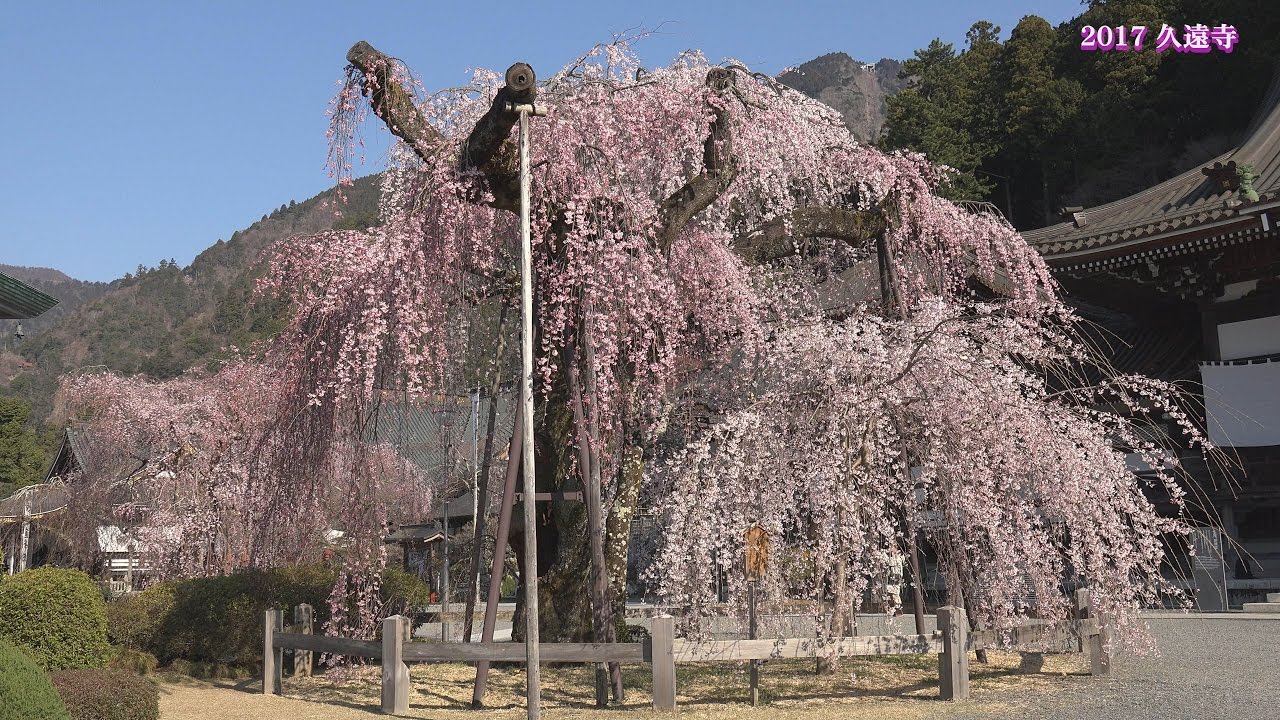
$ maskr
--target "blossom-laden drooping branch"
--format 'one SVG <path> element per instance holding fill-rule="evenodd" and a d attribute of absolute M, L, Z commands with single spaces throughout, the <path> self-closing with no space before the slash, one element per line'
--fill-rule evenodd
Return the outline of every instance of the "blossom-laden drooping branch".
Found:
<path fill-rule="evenodd" d="M 1146 638 L 1135 611 L 1182 595 L 1161 573 L 1164 536 L 1185 533 L 1185 522 L 1157 514 L 1150 492 L 1183 508 L 1185 489 L 1177 466 L 1139 425 L 1152 409 L 1176 411 L 1177 389 L 1149 379 L 1119 377 L 1071 394 L 1060 391 L 1087 353 L 1066 328 L 1008 313 L 1006 304 L 958 304 L 939 299 L 920 303 L 903 320 L 858 313 L 841 322 L 795 323 L 781 330 L 765 355 L 764 391 L 672 456 L 657 474 L 663 483 L 661 515 L 670 523 L 657 574 L 666 595 L 696 619 L 712 611 L 715 561 L 727 572 L 734 601 L 745 598 L 742 564 L 745 530 L 757 524 L 769 532 L 780 550 L 764 587 L 775 602 L 791 592 L 819 604 L 831 596 L 855 610 L 864 594 L 893 609 L 900 602 L 882 579 L 900 571 L 912 528 L 919 528 L 937 553 L 952 602 L 963 602 L 983 628 L 1008 627 L 1027 615 L 1057 620 L 1071 617 L 1065 582 L 1089 586 L 1096 610 L 1117 615 L 1121 640 L 1136 647 Z M 1184 414 L 1172 417 L 1192 447 L 1213 451 Z M 1135 452 L 1153 471 L 1140 480 L 1125 462 Z"/>
<path fill-rule="evenodd" d="M 96 372 L 65 377 L 60 398 L 75 426 L 83 466 L 64 480 L 73 491 L 74 515 L 82 519 L 90 539 L 99 522 L 116 522 L 128 528 L 159 579 L 224 574 L 238 569 L 317 561 L 333 530 L 340 531 L 352 569 L 342 576 L 358 586 L 371 567 L 376 577 L 381 568 L 382 538 L 388 519 L 416 519 L 429 504 L 430 494 L 420 473 L 389 446 L 372 442 L 341 445 L 308 469 L 317 476 L 316 491 L 298 492 L 291 476 L 273 475 L 267 459 L 282 451 L 276 444 L 289 442 L 286 434 L 275 432 L 291 420 L 279 410 L 281 373 L 261 363 L 234 360 L 212 375 L 191 374 L 163 382 Z M 334 620 L 356 629 L 365 619 L 351 620 L 336 616 Z M 335 603 L 345 608 L 349 600 L 342 596 Z"/>
<path fill-rule="evenodd" d="M 1007 224 L 965 212 L 930 192 L 944 176 L 917 154 L 885 154 L 855 142 L 833 110 L 736 63 L 714 66 L 693 52 L 662 69 L 645 69 L 624 42 L 599 47 L 539 85 L 536 101 L 549 112 L 532 123 L 533 225 L 539 396 L 549 398 L 567 362 L 593 357 L 598 390 L 587 401 L 589 415 L 598 416 L 605 446 L 624 427 L 657 428 L 678 372 L 690 358 L 712 364 L 760 350 L 766 317 L 777 301 L 760 279 L 762 266 L 788 258 L 865 250 L 880 231 L 889 233 L 906 303 L 927 294 L 960 295 L 974 276 L 1023 302 L 1028 313 L 1059 309 L 1045 265 Z M 359 113 L 361 93 L 401 141 L 383 181 L 381 225 L 364 232 L 333 232 L 289 241 L 276 248 L 262 291 L 292 297 L 299 307 L 281 345 L 298 382 L 287 386 L 304 404 L 367 402 L 387 377 L 417 393 L 441 390 L 445 369 L 460 350 L 445 339 L 460 315 L 450 308 L 512 293 L 516 230 L 509 192 L 514 155 L 510 138 L 477 165 L 470 162 L 475 123 L 494 114 L 507 90 L 497 73 L 478 71 L 471 86 L 420 98 L 401 65 L 362 42 L 351 48 L 348 80 L 335 104 L 333 139 L 340 144 L 353 136 L 351 116 Z M 587 342 L 592 352 L 565 351 Z"/>

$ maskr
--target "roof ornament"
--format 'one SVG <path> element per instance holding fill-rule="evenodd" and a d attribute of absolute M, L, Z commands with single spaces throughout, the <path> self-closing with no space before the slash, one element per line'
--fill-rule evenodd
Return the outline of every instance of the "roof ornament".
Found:
<path fill-rule="evenodd" d="M 1245 164 L 1239 166 L 1236 171 L 1238 191 L 1238 196 L 1240 200 L 1252 203 L 1259 201 L 1259 195 L 1253 187 L 1253 181 L 1257 178 L 1254 169 L 1251 165 Z"/>
<path fill-rule="evenodd" d="M 1082 206 L 1068 206 L 1058 209 L 1058 216 L 1064 221 L 1071 221 L 1077 229 L 1088 225 L 1088 218 Z"/>

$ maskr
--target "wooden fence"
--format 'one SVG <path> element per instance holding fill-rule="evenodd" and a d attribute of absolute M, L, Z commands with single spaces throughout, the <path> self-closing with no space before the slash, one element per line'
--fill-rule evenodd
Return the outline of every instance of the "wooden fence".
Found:
<path fill-rule="evenodd" d="M 1059 624 L 1034 623 L 1007 630 L 971 631 L 963 608 L 945 607 L 937 609 L 938 631 L 932 634 L 849 637 L 821 639 L 769 639 L 696 642 L 675 638 L 673 618 L 667 614 L 653 618 L 650 639 L 637 643 L 540 643 L 540 662 L 643 663 L 651 665 L 654 710 L 676 710 L 676 663 L 712 661 L 751 661 L 788 658 L 845 657 L 911 654 L 939 654 L 940 698 L 960 700 L 969 696 L 968 651 L 991 648 L 1006 648 L 1029 644 L 1070 642 L 1089 654 L 1092 674 L 1109 673 L 1108 617 L 1091 617 L 1085 589 L 1076 594 L 1077 619 Z M 264 626 L 263 693 L 280 694 L 284 649 L 305 654 L 308 673 L 311 651 L 382 660 L 381 708 L 384 713 L 401 714 L 407 711 L 410 684 L 408 662 L 525 662 L 525 647 L 518 643 L 472 643 L 410 642 L 411 621 L 400 615 L 384 620 L 382 641 L 366 641 L 310 634 L 310 607 L 294 616 L 306 618 L 291 632 L 284 631 L 282 610 L 266 610 Z"/>

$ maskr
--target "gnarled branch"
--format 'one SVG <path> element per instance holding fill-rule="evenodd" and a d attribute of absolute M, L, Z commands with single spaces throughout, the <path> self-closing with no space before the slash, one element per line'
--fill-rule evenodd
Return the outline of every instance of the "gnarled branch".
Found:
<path fill-rule="evenodd" d="M 463 146 L 460 162 L 463 167 L 479 169 L 485 176 L 494 199 L 489 204 L 498 209 L 516 210 L 519 196 L 518 172 L 515 166 L 516 151 L 509 138 L 511 130 L 518 119 L 518 114 L 507 109 L 508 103 L 532 105 L 536 96 L 536 79 L 533 69 L 525 63 L 515 63 L 506 72 L 506 84 L 499 89 L 489 109 L 472 130 Z M 347 61 L 365 76 L 363 91 L 369 98 L 371 107 L 392 133 L 406 142 L 421 159 L 430 162 L 445 144 L 444 138 L 419 112 L 411 95 L 393 75 L 394 61 L 364 41 L 358 41 L 347 53 Z"/>
<path fill-rule="evenodd" d="M 394 61 L 364 41 L 359 41 L 352 46 L 346 56 L 349 63 L 365 76 L 362 90 L 369 99 L 372 110 L 386 125 L 392 133 L 406 142 L 421 159 L 428 160 L 436 154 L 444 143 L 443 137 L 420 114 L 410 94 L 393 74 Z"/>
<path fill-rule="evenodd" d="M 796 239 L 829 238 L 843 241 L 852 245 L 861 245 L 874 239 L 885 227 L 883 215 L 875 210 L 857 212 L 835 207 L 796 208 L 790 214 L 776 218 L 733 241 L 734 250 L 750 264 L 759 264 L 791 256 L 798 251 Z"/>
<path fill-rule="evenodd" d="M 728 124 L 728 114 L 721 103 L 712 103 L 714 116 L 708 136 L 704 142 L 703 171 L 662 202 L 659 210 L 660 226 L 657 238 L 663 255 L 668 254 L 675 239 L 691 219 L 714 202 L 735 177 L 736 169 L 732 153 L 732 137 Z M 735 85 L 734 71 L 722 68 L 713 68 L 707 73 L 706 84 L 723 101 L 723 93 Z"/>

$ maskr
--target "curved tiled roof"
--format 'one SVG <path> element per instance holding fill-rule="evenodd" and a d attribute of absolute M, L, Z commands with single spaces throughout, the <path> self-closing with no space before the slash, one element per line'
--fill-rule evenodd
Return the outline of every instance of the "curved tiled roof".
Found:
<path fill-rule="evenodd" d="M 57 304 L 58 300 L 10 276 L 0 273 L 0 319 L 26 319 L 35 317 L 50 309 Z"/>
<path fill-rule="evenodd" d="M 1196 229 L 1228 224 L 1248 216 L 1250 207 L 1280 200 L 1280 72 L 1276 72 L 1270 88 L 1246 133 L 1246 140 L 1238 147 L 1205 164 L 1234 162 L 1238 165 L 1252 165 L 1255 175 L 1253 186 L 1260 198 L 1258 202 L 1232 208 L 1226 202 L 1237 193 L 1233 190 L 1221 190 L 1198 166 L 1150 188 L 1116 201 L 1086 209 L 1075 214 L 1076 220 L 1021 233 L 1053 265 L 1084 261 L 1096 256 L 1127 254 L 1147 248 L 1159 237 Z"/>

